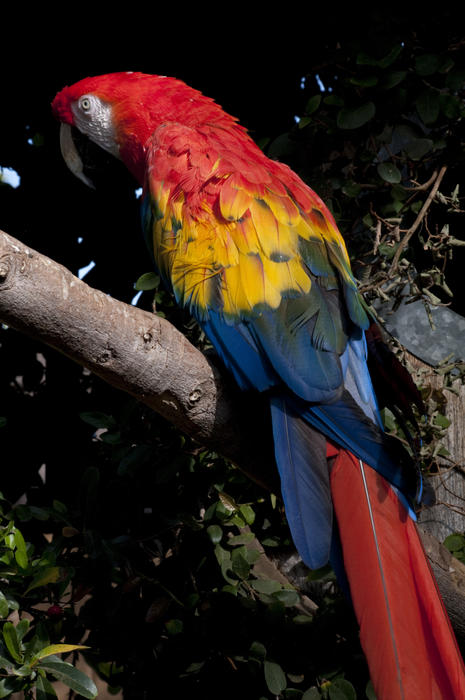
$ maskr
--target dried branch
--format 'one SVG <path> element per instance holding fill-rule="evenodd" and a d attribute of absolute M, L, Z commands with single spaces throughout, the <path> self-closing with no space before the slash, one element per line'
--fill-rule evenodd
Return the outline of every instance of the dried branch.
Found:
<path fill-rule="evenodd" d="M 127 392 L 159 413 L 201 443 L 219 451 L 238 464 L 258 482 L 275 487 L 272 453 L 265 435 L 261 438 L 257 407 L 253 399 L 244 397 L 216 365 L 214 360 L 204 355 L 165 319 L 114 299 L 79 280 L 67 269 L 0 231 L 0 321 L 55 348 L 117 388 Z M 249 409 L 254 412 L 255 420 L 250 420 Z M 250 431 L 254 424 L 253 439 Z"/>
<path fill-rule="evenodd" d="M 447 169 L 447 166 L 443 166 L 440 170 L 437 176 L 433 186 L 415 221 L 402 238 L 398 246 L 392 262 L 391 269 L 393 272 L 397 269 L 401 253 L 404 249 L 424 218 L 438 190 Z"/>

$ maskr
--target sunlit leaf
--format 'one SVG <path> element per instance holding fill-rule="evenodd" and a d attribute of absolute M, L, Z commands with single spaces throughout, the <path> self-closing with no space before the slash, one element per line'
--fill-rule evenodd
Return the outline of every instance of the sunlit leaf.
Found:
<path fill-rule="evenodd" d="M 5 596 L 1 590 L 0 593 L 0 617 L 5 619 L 8 615 L 9 609 L 8 602 Z"/>
<path fill-rule="evenodd" d="M 22 663 L 23 658 L 19 640 L 18 637 L 15 626 L 10 622 L 6 622 L 3 626 L 3 637 L 8 650 L 13 659 L 19 663 Z"/>
<path fill-rule="evenodd" d="M 62 644 L 54 644 L 45 647 L 35 654 L 34 658 L 37 661 L 52 655 L 64 653 L 69 653 L 73 651 L 84 649 L 88 649 L 90 647 L 82 645 Z"/>
<path fill-rule="evenodd" d="M 254 523 L 255 519 L 255 512 L 251 506 L 247 504 L 244 504 L 239 507 L 240 512 L 244 518 L 248 525 L 252 525 Z"/>
<path fill-rule="evenodd" d="M 83 673 L 71 665 L 65 662 L 43 661 L 39 663 L 41 668 L 82 696 L 91 700 L 97 696 L 97 688 L 94 682 Z"/>
<path fill-rule="evenodd" d="M 58 581 L 60 577 L 60 567 L 46 567 L 40 571 L 26 590 L 26 594 L 32 590 L 41 586 L 47 585 L 50 583 L 54 583 Z"/>
<path fill-rule="evenodd" d="M 15 554 L 15 558 L 18 564 L 22 569 L 26 569 L 28 566 L 28 557 L 27 553 L 26 544 L 22 534 L 16 527 L 14 531 Z"/>

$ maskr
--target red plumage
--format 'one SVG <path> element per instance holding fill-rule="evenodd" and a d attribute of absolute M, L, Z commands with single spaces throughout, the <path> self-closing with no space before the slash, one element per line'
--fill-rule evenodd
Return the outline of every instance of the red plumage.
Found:
<path fill-rule="evenodd" d="M 368 662 L 377 697 L 388 700 L 458 700 L 465 697 L 465 674 L 461 656 L 415 525 L 385 480 L 378 474 L 347 451 L 339 450 L 331 474 L 331 492 L 344 555 L 344 563 L 355 611 L 360 627 L 360 637 Z"/>

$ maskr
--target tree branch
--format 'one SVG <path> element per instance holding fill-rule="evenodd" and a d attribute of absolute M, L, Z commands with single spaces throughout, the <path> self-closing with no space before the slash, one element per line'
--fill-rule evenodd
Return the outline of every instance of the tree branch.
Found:
<path fill-rule="evenodd" d="M 204 355 L 167 321 L 158 316 L 126 304 L 90 287 L 63 267 L 0 230 L 0 321 L 55 348 L 117 388 L 127 392 L 166 418 L 184 432 L 239 464 L 242 469 L 263 485 L 276 487 L 274 459 L 265 436 L 266 429 L 257 419 L 257 398 L 245 397 L 215 364 L 215 360 Z M 254 422 L 250 420 L 249 410 L 254 410 Z"/>

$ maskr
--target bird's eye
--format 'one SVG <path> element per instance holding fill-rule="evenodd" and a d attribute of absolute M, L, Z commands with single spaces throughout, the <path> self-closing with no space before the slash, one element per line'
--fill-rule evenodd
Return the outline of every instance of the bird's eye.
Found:
<path fill-rule="evenodd" d="M 89 112 L 91 108 L 91 101 L 89 97 L 81 97 L 79 104 L 80 108 L 85 112 Z"/>

